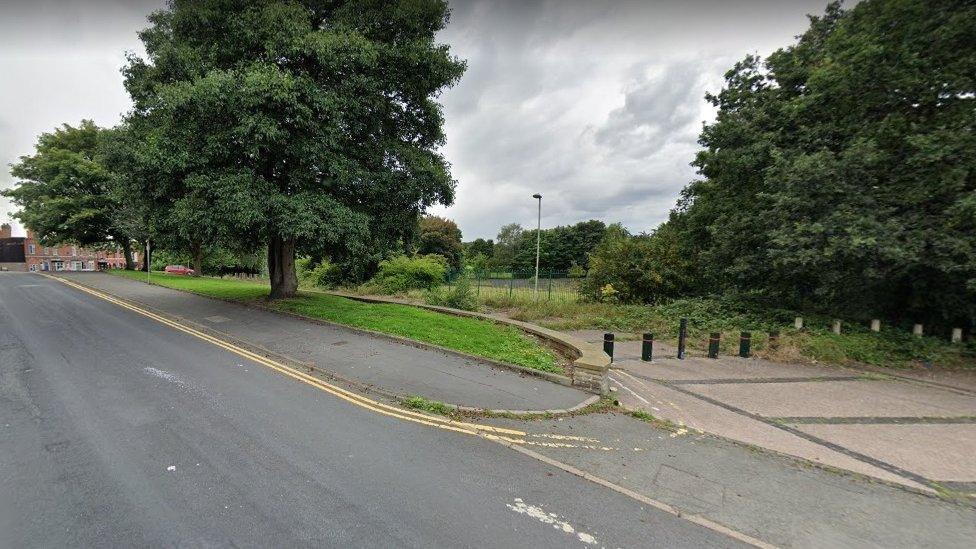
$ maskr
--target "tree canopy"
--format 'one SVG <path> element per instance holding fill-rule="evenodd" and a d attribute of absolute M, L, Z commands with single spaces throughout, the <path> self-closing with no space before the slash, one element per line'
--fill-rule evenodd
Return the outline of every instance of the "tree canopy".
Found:
<path fill-rule="evenodd" d="M 708 98 L 718 109 L 717 121 L 705 127 L 699 139 L 704 148 L 694 161 L 702 178 L 688 185 L 669 222 L 687 254 L 695 258 L 703 289 L 757 292 L 791 305 L 828 307 L 839 312 L 878 314 L 940 324 L 976 321 L 976 51 L 976 4 L 950 1 L 867 0 L 846 11 L 834 2 L 821 17 L 812 17 L 810 28 L 791 46 L 777 51 L 764 61 L 749 55 L 726 74 L 724 89 Z"/>
<path fill-rule="evenodd" d="M 435 33 L 449 21 L 446 3 L 440 0 L 323 2 L 315 0 L 238 2 L 227 0 L 176 0 L 150 17 L 151 26 L 140 34 L 148 58 L 131 57 L 125 71 L 126 85 L 135 104 L 128 122 L 142 134 L 145 145 L 138 156 L 157 178 L 143 182 L 147 196 L 161 207 L 170 228 L 188 227 L 194 234 L 222 240 L 240 247 L 267 245 L 272 298 L 292 295 L 297 287 L 294 264 L 296 250 L 346 264 L 362 276 L 386 249 L 403 242 L 427 206 L 452 203 L 455 183 L 438 148 L 444 143 L 443 114 L 436 95 L 459 79 L 466 66 L 435 40 Z"/>
<path fill-rule="evenodd" d="M 541 230 L 540 249 L 540 269 L 545 270 L 567 271 L 575 266 L 585 269 L 589 263 L 589 254 L 603 238 L 607 228 L 604 222 L 596 220 L 590 220 L 572 225 L 560 226 Z M 500 228 L 496 242 L 488 248 L 493 255 L 491 263 L 493 267 L 508 269 L 523 272 L 533 270 L 535 265 L 537 230 L 525 230 L 518 224 L 512 223 Z"/>
<path fill-rule="evenodd" d="M 52 132 L 40 135 L 33 155 L 24 156 L 11 167 L 11 174 L 20 179 L 17 186 L 1 193 L 21 208 L 15 215 L 25 226 L 32 230 L 41 242 L 49 245 L 70 242 L 85 246 L 114 242 L 125 250 L 127 266 L 131 268 L 131 257 L 129 253 L 129 234 L 125 229 L 123 205 L 124 199 L 115 185 L 114 175 L 107 165 L 104 153 L 111 131 L 100 128 L 90 120 L 84 120 L 77 126 L 66 124 Z"/>
<path fill-rule="evenodd" d="M 417 253 L 424 255 L 435 254 L 443 256 L 451 267 L 457 268 L 461 266 L 464 255 L 464 249 L 461 241 L 462 237 L 461 231 L 453 220 L 431 215 L 423 217 L 419 222 L 419 239 Z"/>

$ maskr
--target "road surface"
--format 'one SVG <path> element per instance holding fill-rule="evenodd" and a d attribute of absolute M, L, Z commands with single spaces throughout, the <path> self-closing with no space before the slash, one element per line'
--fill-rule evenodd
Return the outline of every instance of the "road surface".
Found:
<path fill-rule="evenodd" d="M 483 438 L 406 421 L 357 406 L 203 340 L 49 278 L 26 274 L 0 274 L 0 547 L 107 546 L 211 546 L 516 547 L 682 547 L 737 546 L 731 538 L 648 506 Z"/>

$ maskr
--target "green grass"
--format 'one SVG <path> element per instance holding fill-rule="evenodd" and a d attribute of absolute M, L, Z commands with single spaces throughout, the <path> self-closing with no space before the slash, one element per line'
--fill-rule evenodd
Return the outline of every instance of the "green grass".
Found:
<path fill-rule="evenodd" d="M 235 279 L 223 279 L 207 277 L 194 277 L 179 275 L 173 275 L 154 271 L 149 278 L 152 283 L 175 289 L 222 299 L 247 300 L 253 300 L 267 297 L 270 289 L 266 283 L 252 282 Z M 118 270 L 109 270 L 110 274 L 144 282 L 148 281 L 146 272 Z"/>
<path fill-rule="evenodd" d="M 410 396 L 402 401 L 404 406 L 418 410 L 424 411 L 441 415 L 450 416 L 458 411 L 455 407 L 441 402 L 428 399 L 421 396 Z"/>
<path fill-rule="evenodd" d="M 269 290 L 267 283 L 204 277 L 188 277 L 154 272 L 151 277 L 152 283 L 201 295 L 240 301 L 260 301 L 270 308 L 355 327 L 407 338 L 486 358 L 553 373 L 563 373 L 555 353 L 516 328 L 478 319 L 452 316 L 405 305 L 366 303 L 319 292 L 302 291 L 295 298 L 272 301 L 266 300 Z M 145 281 L 145 273 L 126 271 L 111 271 L 114 275 Z"/>
<path fill-rule="evenodd" d="M 531 285 L 511 288 L 507 286 L 488 286 L 483 281 L 480 287 L 476 285 L 478 281 L 471 280 L 471 292 L 480 306 L 495 308 L 505 308 L 531 304 L 538 302 L 553 302 L 563 304 L 569 304 L 578 302 L 580 297 L 577 289 L 565 286 L 555 286 L 550 289 L 547 285 L 547 281 L 541 282 L 538 294 L 534 293 L 534 289 Z M 399 296 L 422 302 L 426 298 L 428 290 L 411 290 Z M 367 295 L 377 288 L 365 285 L 353 290 Z M 450 290 L 452 286 L 445 284 L 437 289 L 442 292 Z"/>

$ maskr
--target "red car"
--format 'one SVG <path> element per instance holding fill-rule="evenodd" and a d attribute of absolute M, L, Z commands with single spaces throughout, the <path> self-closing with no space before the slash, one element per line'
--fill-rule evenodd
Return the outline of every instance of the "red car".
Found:
<path fill-rule="evenodd" d="M 169 265 L 165 267 L 165 273 L 179 275 L 191 275 L 196 274 L 194 270 L 182 265 Z"/>

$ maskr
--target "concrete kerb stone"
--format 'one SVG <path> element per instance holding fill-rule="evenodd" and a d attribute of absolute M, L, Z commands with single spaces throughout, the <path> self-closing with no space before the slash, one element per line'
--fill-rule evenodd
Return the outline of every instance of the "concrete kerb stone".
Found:
<path fill-rule="evenodd" d="M 106 291 L 73 279 L 72 282 L 109 295 L 116 299 L 144 309 L 169 320 L 191 326 L 196 330 L 229 342 L 235 345 L 277 360 L 307 369 L 316 373 L 332 381 L 337 382 L 365 393 L 373 393 L 395 401 L 402 401 L 415 395 L 396 393 L 340 375 L 336 372 L 282 354 L 183 317 L 162 311 L 140 301 L 113 295 Z M 320 324 L 338 327 L 362 334 L 378 337 L 418 348 L 438 351 L 487 363 L 499 367 L 544 378 L 550 381 L 572 387 L 572 381 L 569 377 L 510 364 L 450 349 L 405 338 L 308 317 L 295 313 L 276 310 L 268 307 L 196 294 L 192 294 L 199 297 L 221 301 L 290 316 Z M 461 412 L 516 415 L 525 417 L 538 416 L 554 416 L 570 414 L 578 411 L 599 401 L 600 395 L 594 395 L 571 407 L 563 409 L 521 410 L 478 408 L 452 403 L 443 403 Z"/>
<path fill-rule="evenodd" d="M 457 316 L 474 318 L 511 326 L 545 340 L 548 344 L 573 357 L 571 379 L 570 384 L 592 393 L 603 395 L 609 392 L 609 379 L 610 357 L 600 349 L 582 339 L 532 324 L 477 312 L 467 311 L 440 306 L 412 303 L 397 299 L 365 296 L 343 292 L 324 292 L 331 295 L 371 303 L 405 305 Z M 533 375 L 544 372 L 532 371 Z"/>

